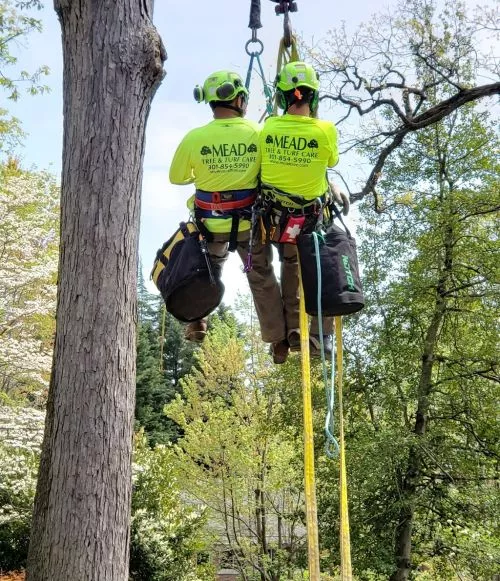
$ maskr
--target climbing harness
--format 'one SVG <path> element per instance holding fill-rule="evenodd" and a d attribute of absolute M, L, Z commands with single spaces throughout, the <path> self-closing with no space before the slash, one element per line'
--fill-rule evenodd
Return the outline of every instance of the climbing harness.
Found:
<path fill-rule="evenodd" d="M 261 194 L 253 210 L 259 215 L 263 243 L 267 244 L 271 242 L 277 243 L 280 260 L 284 257 L 282 244 L 287 243 L 296 244 L 298 236 L 306 232 L 311 232 L 322 219 L 322 210 L 325 200 L 323 196 L 308 201 L 299 196 L 288 193 L 263 183 L 261 189 Z"/>
<path fill-rule="evenodd" d="M 234 251 L 237 246 L 239 223 L 241 219 L 252 220 L 252 208 L 257 196 L 257 190 L 253 189 L 225 191 L 219 192 L 209 192 L 197 189 L 195 195 L 195 207 L 194 214 L 197 226 L 204 238 L 210 242 L 213 240 L 213 233 L 208 230 L 203 222 L 206 219 L 223 219 L 232 218 L 228 249 L 230 251 Z"/>
<path fill-rule="evenodd" d="M 253 211 L 258 217 L 263 244 L 276 243 L 280 260 L 282 262 L 284 255 L 284 244 L 297 244 L 297 239 L 305 233 L 311 233 L 323 219 L 323 209 L 325 201 L 323 196 L 310 200 L 285 192 L 273 187 L 263 184 L 261 188 L 261 193 L 254 207 Z"/>

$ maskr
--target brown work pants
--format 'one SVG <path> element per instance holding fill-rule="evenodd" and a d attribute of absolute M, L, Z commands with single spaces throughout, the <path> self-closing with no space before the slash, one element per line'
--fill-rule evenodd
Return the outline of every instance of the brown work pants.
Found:
<path fill-rule="evenodd" d="M 271 244 L 263 244 L 259 236 L 254 242 L 252 250 L 252 260 L 253 268 L 247 275 L 261 329 L 262 341 L 272 343 L 286 339 L 291 331 L 299 331 L 299 282 L 297 250 L 294 244 L 285 244 L 281 271 L 280 284 L 276 278 L 273 267 L 273 250 Z M 215 235 L 215 240 L 208 244 L 209 253 L 212 259 L 221 269 L 228 255 L 228 235 Z M 236 250 L 244 264 L 248 255 L 248 233 L 240 233 Z M 322 331 L 325 336 L 333 333 L 333 317 L 322 317 Z M 319 334 L 317 317 L 311 317 L 310 334 Z"/>

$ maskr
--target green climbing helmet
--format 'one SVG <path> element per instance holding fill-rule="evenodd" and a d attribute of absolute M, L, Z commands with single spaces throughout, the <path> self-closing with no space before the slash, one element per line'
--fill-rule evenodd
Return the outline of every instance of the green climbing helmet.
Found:
<path fill-rule="evenodd" d="M 193 92 L 195 100 L 199 103 L 203 101 L 206 103 L 217 101 L 233 101 L 238 95 L 242 93 L 248 98 L 248 92 L 240 76 L 236 73 L 228 71 L 218 71 L 211 74 L 205 81 L 202 88 L 198 85 L 195 87 Z"/>
<path fill-rule="evenodd" d="M 288 62 L 282 69 L 276 78 L 275 86 L 280 90 L 284 92 L 292 90 L 298 87 L 307 87 L 317 92 L 319 88 L 319 76 L 312 66 L 303 62 Z"/>

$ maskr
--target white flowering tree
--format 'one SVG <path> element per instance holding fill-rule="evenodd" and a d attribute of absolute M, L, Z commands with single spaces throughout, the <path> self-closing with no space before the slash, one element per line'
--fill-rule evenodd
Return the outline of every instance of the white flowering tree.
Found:
<path fill-rule="evenodd" d="M 25 564 L 28 548 L 29 534 L 41 443 L 43 435 L 44 413 L 36 409 L 25 407 L 0 406 L 0 570 L 18 569 Z"/>
<path fill-rule="evenodd" d="M 28 394 L 40 396 L 46 391 L 50 372 L 54 323 L 58 250 L 58 189 L 53 178 L 45 172 L 29 172 L 21 170 L 12 162 L 0 167 L 0 391 L 12 398 Z"/>
<path fill-rule="evenodd" d="M 151 450 L 143 433 L 139 433 L 136 439 L 134 469 L 134 487 L 131 532 L 131 563 L 130 578 L 136 581 L 201 581 L 214 578 L 211 565 L 196 566 L 196 554 L 206 550 L 208 545 L 203 528 L 205 520 L 203 511 L 186 503 L 182 498 L 171 467 L 173 450 L 162 445 Z M 44 425 L 45 412 L 29 407 L 0 405 L 0 571 L 22 569 L 26 563 L 36 483 Z"/>

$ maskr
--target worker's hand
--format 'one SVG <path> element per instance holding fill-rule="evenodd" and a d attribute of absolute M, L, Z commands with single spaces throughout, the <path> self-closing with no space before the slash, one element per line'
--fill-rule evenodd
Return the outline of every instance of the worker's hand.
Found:
<path fill-rule="evenodd" d="M 342 214 L 346 216 L 349 212 L 350 204 L 348 195 L 341 191 L 340 187 L 332 181 L 329 181 L 330 191 L 332 199 L 337 205 L 341 207 Z"/>

